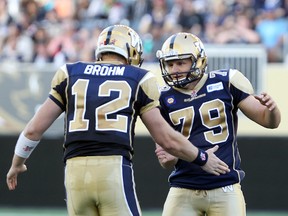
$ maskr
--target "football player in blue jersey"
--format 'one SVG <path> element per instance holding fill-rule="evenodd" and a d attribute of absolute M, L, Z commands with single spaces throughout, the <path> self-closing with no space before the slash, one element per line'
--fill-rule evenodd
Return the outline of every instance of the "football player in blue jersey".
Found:
<path fill-rule="evenodd" d="M 65 186 L 67 198 L 67 208 L 70 216 L 99 216 L 108 215 L 115 216 L 142 215 L 136 195 L 132 165 L 134 135 L 134 131 L 137 117 L 140 117 L 156 142 L 172 154 L 189 162 L 200 165 L 206 171 L 214 175 L 220 175 L 229 172 L 228 166 L 213 154 L 218 149 L 218 145 L 206 151 L 197 148 L 188 141 L 183 135 L 172 128 L 161 115 L 158 107 L 160 94 L 155 76 L 150 72 L 140 68 L 142 61 L 142 43 L 137 33 L 126 25 L 114 25 L 104 29 L 100 34 L 95 54 L 97 61 L 93 63 L 78 62 L 64 65 L 56 73 L 51 83 L 51 90 L 48 98 L 24 129 L 17 141 L 11 167 L 7 175 L 7 185 L 10 190 L 14 190 L 17 185 L 17 175 L 27 170 L 25 162 L 39 142 L 43 134 L 59 116 L 63 111 L 65 115 L 65 128 L 64 151 L 65 173 Z"/>
<path fill-rule="evenodd" d="M 253 87 L 247 78 L 240 71 L 233 69 L 217 70 L 206 73 L 207 63 L 207 57 L 201 39 L 190 33 L 177 33 L 168 38 L 163 44 L 162 49 L 156 53 L 159 59 L 162 76 L 167 85 L 162 88 L 160 99 L 161 112 L 167 122 L 200 149 L 206 150 L 216 145 L 220 146 L 215 154 L 229 166 L 230 171 L 223 175 L 212 175 L 206 172 L 200 166 L 175 157 L 166 152 L 161 146 L 157 145 L 155 152 L 163 168 L 175 168 L 169 177 L 170 189 L 164 207 L 162 216 L 173 216 L 177 215 L 186 216 L 246 216 L 245 200 L 242 192 L 240 183 L 244 176 L 244 172 L 240 166 L 240 157 L 237 144 L 237 112 L 239 108 L 248 118 L 267 128 L 277 128 L 280 122 L 281 116 L 276 104 L 266 92 L 258 96 L 253 95 Z"/>

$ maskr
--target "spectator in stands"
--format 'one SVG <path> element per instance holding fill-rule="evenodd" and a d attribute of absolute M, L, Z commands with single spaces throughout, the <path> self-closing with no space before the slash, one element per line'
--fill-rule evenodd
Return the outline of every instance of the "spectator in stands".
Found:
<path fill-rule="evenodd" d="M 24 17 L 24 15 L 27 22 L 27 26 L 34 24 L 36 23 L 34 22 L 38 22 L 44 19 L 46 11 L 45 11 L 43 7 L 42 8 L 39 1 L 31 0 L 22 0 L 20 4 L 21 12 L 21 16 Z M 23 27 L 25 28 L 24 25 Z"/>
<path fill-rule="evenodd" d="M 62 54 L 67 57 L 66 58 L 67 62 L 71 62 L 78 61 L 77 57 L 77 53 L 75 45 L 73 39 L 77 33 L 77 25 L 78 23 L 74 21 L 76 20 L 67 19 L 62 21 L 62 28 L 58 35 L 55 35 L 50 41 L 47 48 L 49 52 L 52 57 L 58 56 L 58 54 Z"/>
<path fill-rule="evenodd" d="M 130 25 L 136 29 L 138 29 L 138 26 L 144 14 L 148 13 L 148 9 L 149 11 L 151 1 L 143 0 L 134 0 L 134 3 L 133 0 L 130 6 L 129 4 L 130 14 L 129 12 L 130 21 Z"/>
<path fill-rule="evenodd" d="M 214 37 L 214 43 L 224 44 L 231 43 L 256 43 L 260 43 L 260 38 L 257 32 L 253 29 L 252 30 L 251 21 L 247 15 L 243 14 L 239 14 L 237 15 L 231 15 L 226 17 L 221 27 L 219 27 L 218 32 Z"/>
<path fill-rule="evenodd" d="M 4 43 L 3 48 L 0 54 L 1 55 L 1 59 L 6 61 L 21 62 L 32 62 L 34 53 L 33 51 L 34 49 L 34 45 L 33 41 L 30 36 L 23 33 L 22 32 L 22 27 L 20 26 L 16 23 L 10 23 L 8 27 L 8 33 L 5 39 L 4 38 Z"/>
<path fill-rule="evenodd" d="M 74 35 L 73 39 L 76 52 L 76 59 L 81 59 L 81 61 L 90 62 L 94 61 L 94 51 L 95 43 L 94 46 L 90 43 L 89 42 L 92 33 L 87 29 L 86 28 L 82 28 Z M 96 39 L 98 38 L 97 36 Z"/>
<path fill-rule="evenodd" d="M 283 60 L 283 54 L 284 38 L 285 34 L 288 34 L 288 22 L 287 18 L 284 17 L 285 14 L 282 8 L 274 7 L 270 8 L 264 8 L 264 9 L 261 14 L 257 17 L 256 22 L 256 30 L 260 36 L 261 40 L 261 42 L 266 48 L 268 56 L 268 61 L 271 62 L 282 62 Z"/>
<path fill-rule="evenodd" d="M 33 61 L 38 67 L 46 67 L 44 66 L 48 63 L 51 63 L 52 59 L 47 49 L 47 46 L 50 40 L 50 38 L 47 32 L 42 26 L 38 25 L 39 26 L 35 26 L 36 28 L 35 32 L 32 37 L 35 47 Z"/>
<path fill-rule="evenodd" d="M 175 25 L 174 17 L 168 16 L 169 8 L 169 4 L 168 6 L 167 0 L 156 0 L 154 1 L 150 0 L 151 8 L 142 18 L 139 23 L 138 28 L 139 33 L 143 36 L 143 42 L 145 46 L 149 47 L 144 50 L 149 52 L 144 52 L 144 58 L 148 61 L 153 62 L 158 61 L 155 55 L 156 51 L 160 48 L 163 42 L 165 37 L 172 32 Z"/>
<path fill-rule="evenodd" d="M 7 1 L 5 0 L 0 0 L 0 51 L 1 51 L 3 47 L 5 42 L 5 38 L 7 37 L 8 31 L 8 27 L 12 22 L 16 22 L 15 21 L 11 15 L 9 14 L 8 9 Z"/>
<path fill-rule="evenodd" d="M 33 58 L 33 63 L 39 68 L 45 68 L 46 64 L 51 62 L 52 61 L 50 56 L 48 52 L 47 53 L 46 44 L 44 43 L 38 43 L 36 44 L 35 45 L 35 54 Z"/>
<path fill-rule="evenodd" d="M 76 11 L 75 5 L 75 1 L 67 0 L 54 0 L 54 8 L 56 12 L 59 19 L 62 20 L 73 19 L 74 15 Z"/>
<path fill-rule="evenodd" d="M 173 7 L 170 14 L 173 18 L 173 20 L 176 20 L 177 24 L 181 26 L 181 31 L 188 32 L 192 32 L 195 34 L 193 27 L 198 26 L 196 27 L 201 29 L 199 30 L 201 31 L 197 30 L 200 34 L 204 31 L 204 14 L 199 11 L 198 10 L 194 1 L 186 0 L 176 0 L 176 7 Z"/>
<path fill-rule="evenodd" d="M 126 13 L 125 6 L 121 1 L 109 0 L 91 0 L 89 6 L 87 10 L 87 13 L 90 18 L 93 18 L 101 20 L 107 20 L 109 24 L 114 24 L 119 23 L 124 19 L 126 19 Z"/>

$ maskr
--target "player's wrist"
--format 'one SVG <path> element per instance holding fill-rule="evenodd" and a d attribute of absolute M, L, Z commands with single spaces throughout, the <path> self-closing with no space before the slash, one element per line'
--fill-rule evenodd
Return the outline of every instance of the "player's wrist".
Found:
<path fill-rule="evenodd" d="M 191 162 L 200 166 L 203 166 L 207 163 L 208 159 L 208 154 L 207 152 L 200 149 L 198 149 L 198 153 L 196 159 L 193 161 Z"/>
<path fill-rule="evenodd" d="M 18 156 L 26 159 L 26 157 L 27 159 L 36 147 L 40 141 L 35 141 L 31 140 L 26 137 L 25 136 L 23 132 L 22 132 L 19 137 L 16 144 L 14 153 Z"/>

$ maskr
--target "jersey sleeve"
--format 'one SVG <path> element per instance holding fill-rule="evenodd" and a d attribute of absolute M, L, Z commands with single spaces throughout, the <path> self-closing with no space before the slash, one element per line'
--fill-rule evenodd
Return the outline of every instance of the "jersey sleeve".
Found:
<path fill-rule="evenodd" d="M 143 113 L 148 111 L 151 110 L 151 109 L 159 106 L 159 102 L 160 92 L 158 86 L 157 80 L 155 76 L 150 72 L 148 72 L 142 79 L 140 83 L 140 87 L 143 92 L 145 96 L 144 101 L 142 101 L 143 105 L 140 111 L 140 115 L 144 114 Z"/>
<path fill-rule="evenodd" d="M 53 78 L 51 82 L 51 89 L 49 93 L 49 98 L 55 102 L 62 110 L 65 110 L 66 100 L 67 102 L 65 91 L 66 91 L 68 75 L 67 69 L 65 65 L 58 69 Z"/>
<path fill-rule="evenodd" d="M 244 99 L 250 95 L 255 93 L 252 85 L 250 81 L 239 71 L 234 69 L 230 69 L 229 78 L 231 87 L 230 85 L 230 89 L 231 93 L 232 94 L 234 99 L 234 103 L 238 104 L 239 103 Z"/>
<path fill-rule="evenodd" d="M 166 92 L 170 92 L 168 91 L 172 88 L 165 85 L 161 87 L 160 92 L 161 92 L 159 101 L 160 105 L 159 109 L 162 116 L 173 128 L 174 126 L 170 119 L 169 114 L 168 104 L 173 104 L 175 100 L 174 100 L 176 96 L 173 95 L 175 94 L 170 94 L 170 95 L 167 100 Z M 166 97 L 166 101 L 165 99 Z"/>

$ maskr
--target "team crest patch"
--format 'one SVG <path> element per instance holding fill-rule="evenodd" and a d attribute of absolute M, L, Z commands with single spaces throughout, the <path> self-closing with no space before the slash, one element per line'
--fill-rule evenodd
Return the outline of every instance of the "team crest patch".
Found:
<path fill-rule="evenodd" d="M 170 96 L 166 98 L 166 103 L 169 105 L 175 104 L 176 101 L 175 100 L 174 96 Z"/>
<path fill-rule="evenodd" d="M 220 90 L 224 89 L 223 84 L 222 82 L 218 82 L 218 83 L 207 85 L 207 92 L 219 91 Z"/>

